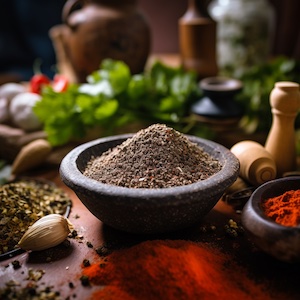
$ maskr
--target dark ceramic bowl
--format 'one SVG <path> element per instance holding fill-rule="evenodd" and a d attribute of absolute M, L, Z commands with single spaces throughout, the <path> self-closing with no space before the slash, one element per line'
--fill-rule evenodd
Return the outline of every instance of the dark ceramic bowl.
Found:
<path fill-rule="evenodd" d="M 82 173 L 92 156 L 99 156 L 109 148 L 113 148 L 132 136 L 132 134 L 127 134 L 98 139 L 79 146 L 66 155 L 61 163 L 60 172 L 63 182 L 74 191 L 86 207 L 98 218 L 106 224 L 117 229 L 132 233 L 162 233 L 181 229 L 197 224 L 211 210 L 218 201 L 227 187 L 235 181 L 239 172 L 239 163 L 236 157 L 226 148 L 214 142 L 188 135 L 189 139 L 200 146 L 208 153 L 222 164 L 222 168 L 219 172 L 207 179 L 190 185 L 158 189 L 135 188 L 129 188 L 106 184 L 86 177 Z"/>
<path fill-rule="evenodd" d="M 223 77 L 209 77 L 201 80 L 199 85 L 204 94 L 203 97 L 192 106 L 192 112 L 200 116 L 211 118 L 223 119 L 234 118 L 239 118 L 243 115 L 243 111 L 241 106 L 236 102 L 236 95 L 242 90 L 243 86 L 242 82 L 236 79 L 229 78 Z"/>
<path fill-rule="evenodd" d="M 300 177 L 296 176 L 294 177 L 290 177 L 282 178 L 270 181 L 262 185 L 255 190 L 246 204 L 242 212 L 242 224 L 250 238 L 257 247 L 279 260 L 287 262 L 300 262 L 300 226 L 294 227 L 283 226 L 283 225 L 277 223 L 270 218 L 266 216 L 261 206 L 263 200 L 281 195 L 287 191 L 300 189 Z"/>

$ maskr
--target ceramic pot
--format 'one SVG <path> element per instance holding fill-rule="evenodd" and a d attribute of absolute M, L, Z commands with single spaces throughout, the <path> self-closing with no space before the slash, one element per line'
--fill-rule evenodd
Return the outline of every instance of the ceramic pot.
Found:
<path fill-rule="evenodd" d="M 151 38 L 149 25 L 141 12 L 137 9 L 137 1 L 133 0 L 68 0 L 63 9 L 63 20 L 67 28 L 64 38 L 67 56 L 74 69 L 78 82 L 82 82 L 86 81 L 86 76 L 99 68 L 101 61 L 106 58 L 111 58 L 117 60 L 121 60 L 128 64 L 132 73 L 138 73 L 142 72 L 146 63 L 150 50 L 150 40 Z"/>
<path fill-rule="evenodd" d="M 234 119 L 238 120 L 243 115 L 243 111 L 240 105 L 236 102 L 235 97 L 242 89 L 243 86 L 241 81 L 234 79 L 223 77 L 216 76 L 218 77 L 209 77 L 204 79 L 200 81 L 200 87 L 203 92 L 204 96 L 197 102 L 192 106 L 192 112 L 199 116 L 209 118 L 222 120 L 227 119 Z"/>

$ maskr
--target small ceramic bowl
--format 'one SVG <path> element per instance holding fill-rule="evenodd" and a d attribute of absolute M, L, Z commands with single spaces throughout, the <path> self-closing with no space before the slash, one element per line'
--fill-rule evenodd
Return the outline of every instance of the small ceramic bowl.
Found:
<path fill-rule="evenodd" d="M 270 181 L 257 188 L 252 194 L 249 200 L 244 207 L 241 218 L 242 224 L 249 237 L 257 247 L 279 260 L 287 262 L 300 262 L 300 226 L 292 227 L 284 226 L 274 221 L 265 214 L 261 206 L 263 200 L 281 195 L 287 191 L 300 189 L 300 179 L 299 175 L 294 177 L 286 177 Z"/>
<path fill-rule="evenodd" d="M 192 106 L 192 112 L 200 116 L 211 118 L 227 118 L 240 118 L 243 114 L 243 110 L 241 106 L 237 103 L 235 99 L 237 94 L 242 90 L 243 86 L 242 82 L 236 79 L 221 77 L 211 77 L 205 78 L 200 81 L 200 88 L 203 92 L 203 97 Z"/>
<path fill-rule="evenodd" d="M 113 148 L 132 136 L 133 135 L 121 135 L 98 139 L 81 145 L 75 148 L 65 156 L 61 163 L 60 172 L 63 182 L 75 192 L 79 198 L 92 213 L 104 223 L 116 229 L 132 233 L 163 233 L 183 229 L 201 222 L 202 218 L 214 207 L 224 192 L 237 178 L 239 171 L 239 163 L 236 157 L 226 148 L 214 142 L 197 137 L 187 136 L 191 141 L 201 146 L 204 150 L 221 163 L 222 169 L 210 178 L 189 185 L 159 189 L 129 188 L 102 183 L 84 176 L 83 172 L 92 156 L 99 156 L 108 149 Z"/>

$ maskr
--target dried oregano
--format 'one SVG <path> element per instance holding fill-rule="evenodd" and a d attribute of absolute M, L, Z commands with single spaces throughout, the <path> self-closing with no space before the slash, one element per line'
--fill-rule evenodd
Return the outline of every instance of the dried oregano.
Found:
<path fill-rule="evenodd" d="M 71 201 L 65 192 L 54 185 L 46 182 L 33 180 L 22 180 L 20 181 L 6 184 L 0 187 L 0 238 L 1 242 L 0 247 L 0 254 L 3 254 L 14 249 L 21 238 L 30 225 L 42 217 L 49 214 L 65 214 L 67 207 L 71 205 Z"/>
<path fill-rule="evenodd" d="M 204 180 L 216 173 L 221 169 L 221 164 L 196 144 L 191 142 L 186 136 L 173 129 L 161 124 L 155 124 L 140 131 L 120 145 L 102 154 L 101 156 L 93 158 L 88 164 L 84 174 L 88 177 L 92 178 L 101 182 L 131 188 L 164 188 L 191 184 L 201 180 Z"/>

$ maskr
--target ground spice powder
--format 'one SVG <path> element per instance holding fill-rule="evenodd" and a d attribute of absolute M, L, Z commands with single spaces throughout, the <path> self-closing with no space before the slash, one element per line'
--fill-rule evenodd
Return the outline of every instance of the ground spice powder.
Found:
<path fill-rule="evenodd" d="M 262 203 L 262 207 L 266 215 L 271 218 L 276 222 L 282 225 L 292 227 L 300 225 L 300 190 L 290 190 L 276 197 L 270 198 Z"/>
<path fill-rule="evenodd" d="M 216 173 L 221 169 L 220 163 L 196 144 L 191 142 L 187 137 L 172 128 L 162 124 L 154 124 L 145 129 L 141 130 L 132 137 L 128 139 L 120 145 L 104 153 L 100 156 L 92 159 L 88 164 L 84 174 L 88 177 L 92 178 L 101 182 L 131 188 L 162 188 L 185 185 L 206 179 Z"/>
<path fill-rule="evenodd" d="M 210 248 L 205 244 L 179 240 L 155 240 L 143 242 L 129 248 L 114 251 L 100 262 L 94 263 L 83 269 L 83 274 L 88 277 L 92 285 L 105 286 L 95 292 L 90 299 L 123 300 L 151 300 L 164 299 L 168 300 L 175 299 L 192 300 L 196 299 L 211 300 L 237 300 L 246 299 L 266 300 L 271 299 L 270 295 L 258 284 L 248 278 L 244 270 L 239 267 L 224 254 L 218 250 Z"/>

